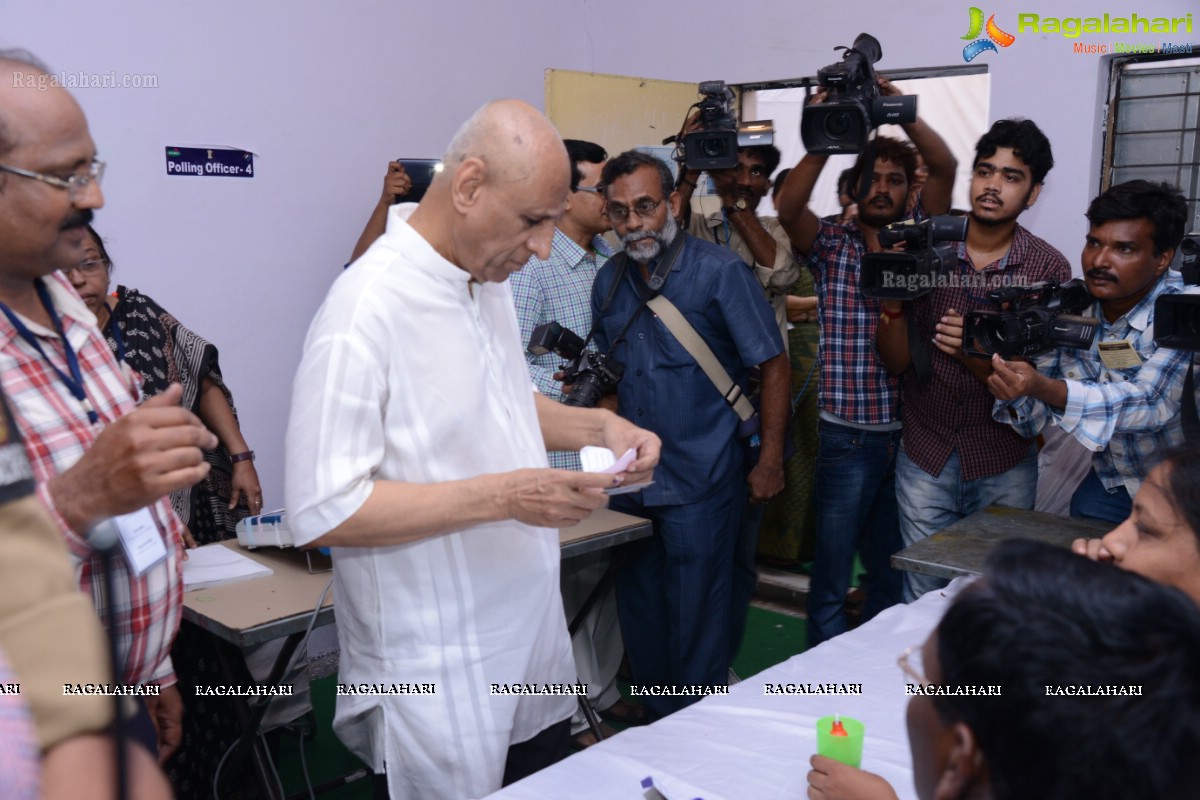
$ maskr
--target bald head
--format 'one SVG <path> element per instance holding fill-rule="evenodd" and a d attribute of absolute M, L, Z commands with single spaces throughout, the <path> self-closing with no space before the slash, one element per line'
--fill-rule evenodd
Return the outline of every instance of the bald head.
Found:
<path fill-rule="evenodd" d="M 479 158 L 486 166 L 489 179 L 501 182 L 528 181 L 539 167 L 552 167 L 557 160 L 569 170 L 569 163 L 564 145 L 557 131 L 547 118 L 536 109 L 521 100 L 508 99 L 491 102 L 478 109 L 460 128 L 451 141 L 444 160 L 448 173 L 452 173 L 470 158 Z"/>
<path fill-rule="evenodd" d="M 48 77 L 48 71 L 44 64 L 26 50 L 0 50 L 0 156 L 4 155 L 17 145 L 13 128 L 13 124 L 8 118 L 14 109 L 10 107 L 16 96 L 6 96 L 3 92 L 13 92 L 23 89 L 32 88 L 27 85 L 31 81 L 35 89 L 39 82 L 44 86 Z"/>

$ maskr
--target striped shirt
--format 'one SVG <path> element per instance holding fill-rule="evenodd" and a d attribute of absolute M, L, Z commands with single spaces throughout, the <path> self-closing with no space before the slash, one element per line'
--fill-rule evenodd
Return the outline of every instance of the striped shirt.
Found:
<path fill-rule="evenodd" d="M 63 343 L 54 330 L 22 317 L 22 321 L 40 341 L 46 359 L 18 333 L 5 314 L 0 316 L 0 375 L 37 481 L 37 492 L 62 533 L 83 592 L 91 596 L 98 614 L 111 625 L 124 666 L 121 677 L 125 684 L 156 683 L 171 685 L 175 680 L 169 654 L 182 614 L 182 579 L 181 570 L 182 526 L 165 496 L 148 507 L 167 545 L 168 557 L 137 577 L 122 558 L 115 558 L 111 591 L 107 599 L 103 591 L 101 561 L 83 537 L 71 528 L 57 510 L 47 482 L 74 465 L 106 426 L 134 409 L 140 398 L 140 387 L 132 370 L 116 361 L 95 324 L 95 319 L 63 276 L 56 272 L 44 278 L 50 297 L 61 318 L 65 334 L 77 356 L 87 395 L 102 424 L 91 424 L 81 403 L 73 396 L 46 357 L 65 374 L 69 374 Z"/>
<path fill-rule="evenodd" d="M 954 451 L 959 453 L 963 481 L 1001 474 L 1015 467 L 1029 451 L 1029 441 L 1007 425 L 996 422 L 992 417 L 994 398 L 983 383 L 965 365 L 928 343 L 932 369 L 931 379 L 922 383 L 911 366 L 902 377 L 902 411 L 905 454 L 929 475 L 938 476 Z M 966 279 L 960 285 L 937 288 L 911 303 L 909 323 L 918 325 L 919 341 L 931 343 L 938 320 L 952 308 L 962 315 L 978 308 L 995 308 L 987 299 L 988 292 L 1003 285 L 1026 285 L 1047 280 L 1065 281 L 1070 278 L 1070 264 L 1058 250 L 1017 224 L 1009 250 L 1003 258 L 977 272 L 962 242 L 958 250 L 958 273 Z"/>
<path fill-rule="evenodd" d="M 556 227 L 548 260 L 531 257 L 524 268 L 512 274 L 509 279 L 519 325 L 522 346 L 527 346 L 534 328 L 547 322 L 556 321 L 582 338 L 586 338 L 592 324 L 591 294 L 593 282 L 599 269 L 612 253 L 612 247 L 600 236 L 593 237 L 593 251 L 586 250 Z M 552 378 L 566 360 L 553 353 L 537 356 L 525 352 L 533 382 L 542 394 L 559 401 L 563 400 L 562 384 Z M 552 467 L 577 470 L 581 469 L 579 454 L 570 452 L 550 451 L 549 460 Z"/>
<path fill-rule="evenodd" d="M 1106 321 L 1098 301 L 1091 313 L 1101 322 L 1090 350 L 1058 348 L 1035 359 L 1039 372 L 1066 383 L 1069 394 L 1065 409 L 1059 410 L 1028 396 L 1009 401 L 996 401 L 992 412 L 995 419 L 1012 425 L 1022 436 L 1033 437 L 1048 423 L 1058 425 L 1093 452 L 1093 468 L 1105 487 L 1112 490 L 1124 485 L 1132 497 L 1159 453 L 1183 440 L 1180 416 L 1182 389 L 1190 352 L 1155 347 L 1153 320 L 1155 301 L 1159 295 L 1177 293 L 1183 288 L 1180 274 L 1168 271 L 1133 309 L 1113 323 Z M 1141 359 L 1141 366 L 1118 369 L 1106 368 L 1099 355 L 1100 343 L 1128 341 Z"/>

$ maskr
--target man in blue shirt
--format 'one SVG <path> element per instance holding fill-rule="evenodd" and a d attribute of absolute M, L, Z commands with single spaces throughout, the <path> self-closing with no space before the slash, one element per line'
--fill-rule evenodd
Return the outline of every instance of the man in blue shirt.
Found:
<path fill-rule="evenodd" d="M 659 434 L 665 450 L 653 484 L 639 494 L 615 498 L 612 507 L 653 520 L 654 536 L 632 544 L 617 584 L 618 608 L 635 685 L 649 687 L 644 703 L 654 715 L 665 715 L 694 701 L 703 688 L 726 685 L 730 660 L 729 641 L 732 620 L 747 613 L 731 601 L 734 547 L 747 497 L 762 504 L 783 489 L 783 442 L 788 414 L 789 366 L 773 313 L 749 268 L 730 250 L 687 236 L 675 223 L 682 203 L 667 165 L 652 156 L 630 150 L 608 162 L 603 172 L 608 217 L 624 246 L 624 257 L 613 258 L 599 271 L 592 294 L 597 347 L 625 365 L 624 377 L 618 388 L 618 413 Z M 653 296 L 649 280 L 676 237 L 686 237 L 660 291 L 682 314 L 737 384 L 745 391 L 750 367 L 759 365 L 762 373 L 762 456 L 751 470 L 738 437 L 739 418 L 691 355 L 645 303 Z"/>

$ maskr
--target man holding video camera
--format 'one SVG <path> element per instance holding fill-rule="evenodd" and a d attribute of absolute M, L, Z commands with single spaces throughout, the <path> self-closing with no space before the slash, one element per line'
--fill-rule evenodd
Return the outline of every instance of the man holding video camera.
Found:
<path fill-rule="evenodd" d="M 689 692 L 644 697 L 651 714 L 663 716 L 699 699 L 703 687 L 724 686 L 728 679 L 731 631 L 746 614 L 746 603 L 734 599 L 734 552 L 747 499 L 762 504 L 783 489 L 783 446 L 789 406 L 789 364 L 771 310 L 752 274 L 732 252 L 683 233 L 675 222 L 682 202 L 667 164 L 650 155 L 630 150 L 609 161 L 603 172 L 608 216 L 625 249 L 601 268 L 592 293 L 597 347 L 623 361 L 626 375 L 617 388 L 620 415 L 660 435 L 664 453 L 653 484 L 639 494 L 614 498 L 613 508 L 653 520 L 654 536 L 631 543 L 617 585 L 619 615 L 635 682 L 657 687 L 696 687 Z M 762 371 L 760 455 L 752 470 L 739 438 L 739 416 L 731 406 L 746 386 L 748 368 L 758 365 Z M 737 384 L 728 392 L 717 386 L 697 355 L 696 341 L 711 352 L 717 367 Z M 668 322 L 673 308 L 682 319 Z"/>
<path fill-rule="evenodd" d="M 996 400 L 992 415 L 1026 437 L 1035 437 L 1047 422 L 1058 426 L 1094 452 L 1091 469 L 1072 497 L 1070 515 L 1119 523 L 1130 515 L 1132 498 L 1156 455 L 1182 440 L 1180 401 L 1189 352 L 1156 347 L 1154 340 L 1155 301 L 1159 296 L 1182 291 L 1180 275 L 1168 269 L 1183 236 L 1188 212 L 1185 197 L 1172 185 L 1136 179 L 1110 187 L 1091 202 L 1086 213 L 1090 226 L 1081 257 L 1082 271 L 1088 290 L 1096 300 L 1093 313 L 1100 323 L 1090 349 L 1057 348 L 1029 363 L 992 356 L 993 373 L 986 382 Z"/>
<path fill-rule="evenodd" d="M 991 373 L 990 361 L 966 355 L 962 346 L 963 314 L 986 302 L 988 291 L 1003 286 L 1028 285 L 1043 281 L 1066 282 L 1070 277 L 1069 263 L 1059 251 L 1018 224 L 1018 216 L 1036 203 L 1053 160 L 1049 141 L 1032 120 L 999 119 L 977 143 L 970 187 L 971 209 L 966 241 L 957 244 L 956 280 L 914 299 L 906 311 L 902 301 L 884 300 L 876 342 L 884 365 L 901 379 L 903 438 L 896 465 L 896 487 L 902 539 L 906 547 L 991 504 L 1030 509 L 1034 505 L 1038 473 L 1036 444 L 992 418 L 993 398 L 984 382 Z M 942 579 L 906 571 L 904 595 L 908 603 L 930 590 L 946 584 Z M 921 349 L 914 357 L 909 344 Z"/>
<path fill-rule="evenodd" d="M 895 460 L 901 425 L 898 415 L 898 379 L 888 372 L 875 350 L 875 337 L 881 314 L 880 301 L 863 296 L 860 287 L 861 260 L 867 251 L 879 251 L 878 230 L 904 218 L 909 188 L 916 169 L 915 149 L 906 142 L 877 136 L 858 157 L 852 178 L 860 212 L 857 219 L 844 225 L 822 221 L 808 207 L 808 200 L 828 157 L 809 152 L 790 173 L 778 199 L 780 220 L 798 254 L 806 259 L 816 283 L 821 340 L 819 348 L 820 446 L 814 492 L 817 504 L 817 538 L 808 609 L 809 647 L 845 631 L 844 608 L 855 552 L 865 537 L 867 577 L 866 619 L 901 599 L 901 577 L 890 565 L 890 556 L 901 548 L 895 492 Z M 919 118 L 903 126 L 929 168 L 928 180 L 912 214 L 917 221 L 949 210 L 956 161 L 941 137 Z M 883 77 L 875 81 L 882 98 L 897 98 L 901 92 Z M 822 104 L 829 94 L 824 89 L 815 93 L 809 106 Z"/>

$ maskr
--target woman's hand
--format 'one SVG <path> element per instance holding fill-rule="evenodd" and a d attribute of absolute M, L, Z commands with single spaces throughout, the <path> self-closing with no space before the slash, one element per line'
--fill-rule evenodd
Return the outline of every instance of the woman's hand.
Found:
<path fill-rule="evenodd" d="M 243 497 L 252 516 L 263 512 L 263 498 L 260 482 L 252 460 L 248 459 L 233 464 L 231 492 L 228 506 L 231 510 L 237 506 Z"/>

